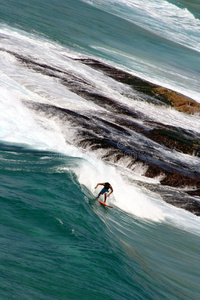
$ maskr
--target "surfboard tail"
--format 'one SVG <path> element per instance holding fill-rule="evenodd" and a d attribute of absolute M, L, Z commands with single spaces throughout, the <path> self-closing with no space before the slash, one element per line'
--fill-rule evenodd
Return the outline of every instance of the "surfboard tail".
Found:
<path fill-rule="evenodd" d="M 113 208 L 113 207 L 106 204 L 106 203 L 99 200 L 98 201 L 99 203 L 107 207 L 112 208 Z"/>

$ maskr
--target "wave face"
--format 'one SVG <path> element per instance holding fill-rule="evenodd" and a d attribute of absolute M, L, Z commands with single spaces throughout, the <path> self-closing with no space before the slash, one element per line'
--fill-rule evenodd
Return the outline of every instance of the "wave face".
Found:
<path fill-rule="evenodd" d="M 179 6 L 174 2 L 145 1 L 141 8 L 138 1 L 104 1 L 97 3 L 93 1 L 60 1 L 60 6 L 49 0 L 47 4 L 31 0 L 28 7 L 22 2 L 0 3 L 7 8 L 1 10 L 0 41 L 0 94 L 0 137 L 1 217 L 2 223 L 1 238 L 3 263 L 0 268 L 3 275 L 1 297 L 5 299 L 103 299 L 195 299 L 199 292 L 199 216 L 199 198 L 187 193 L 193 186 L 188 187 L 184 180 L 191 179 L 190 183 L 199 183 L 199 115 L 185 115 L 164 104 L 160 98 L 146 93 L 146 80 L 174 90 L 195 99 L 199 98 L 198 82 L 199 72 L 197 65 L 199 61 L 198 36 L 199 21 L 198 8 L 194 14 L 195 3 L 183 1 Z M 115 192 L 107 199 L 114 209 L 103 209 L 95 199 L 98 192 L 94 188 L 98 182 L 110 181 Z M 184 181 L 184 188 L 161 184 L 170 172 L 179 175 L 179 179 Z M 155 172 L 154 177 L 146 176 L 150 171 Z M 135 79 L 135 86 L 130 84 Z M 180 147 L 185 142 L 185 149 Z"/>
<path fill-rule="evenodd" d="M 87 171 L 85 159 L 60 154 L 47 151 L 38 151 L 4 142 L 0 144 L 1 165 L 1 195 L 0 199 L 1 207 L 0 215 L 1 221 L 1 250 L 2 262 L 0 268 L 2 274 L 0 295 L 2 299 L 25 299 L 29 298 L 46 299 L 100 299 L 104 297 L 108 299 L 155 299 L 159 294 L 159 298 L 194 299 L 199 292 L 198 278 L 199 242 L 197 236 L 186 231 L 177 229 L 177 222 L 182 226 L 185 221 L 191 219 L 190 215 L 185 216 L 177 210 L 176 215 L 176 224 L 157 222 L 135 217 L 116 206 L 110 210 L 102 208 L 89 190 L 80 185 L 80 181 L 72 170 L 76 168 L 86 180 L 92 181 Z M 126 198 L 122 198 L 123 202 L 129 201 L 127 188 L 124 192 Z M 137 191 L 137 198 L 141 201 L 141 191 Z M 169 210 L 169 220 L 173 219 Z M 149 204 L 143 200 L 144 206 Z M 81 165 L 85 165 L 82 171 Z"/>

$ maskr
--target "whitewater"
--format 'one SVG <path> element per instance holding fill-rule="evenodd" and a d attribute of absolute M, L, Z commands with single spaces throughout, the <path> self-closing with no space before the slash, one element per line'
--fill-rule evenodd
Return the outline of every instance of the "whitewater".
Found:
<path fill-rule="evenodd" d="M 141 151 L 147 149 L 157 158 L 176 166 L 183 165 L 198 173 L 200 165 L 199 157 L 187 155 L 149 141 L 146 137 L 129 128 L 123 132 L 118 121 L 125 116 L 119 114 L 119 107 L 134 110 L 145 119 L 133 119 L 136 124 L 146 126 L 146 120 L 152 120 L 170 126 L 179 127 L 199 133 L 200 115 L 187 115 L 168 107 L 143 100 L 140 93 L 125 84 L 118 82 L 97 69 L 83 63 L 81 59 L 93 59 L 120 69 L 152 82 L 174 90 L 199 101 L 199 35 L 200 21 L 198 11 L 195 15 L 190 7 L 181 7 L 174 1 L 145 1 L 141 7 L 140 1 L 91 1 L 61 1 L 62 10 L 52 0 L 48 8 L 32 3 L 27 10 L 29 17 L 33 12 L 33 18 L 26 23 L 26 18 L 17 21 L 17 12 L 6 22 L 6 12 L 0 25 L 0 118 L 1 188 L 1 231 L 3 264 L 1 270 L 3 276 L 1 295 L 3 299 L 109 299 L 199 299 L 199 273 L 200 218 L 187 211 L 164 202 L 164 195 L 182 197 L 182 188 L 175 192 L 173 188 L 159 186 L 162 175 L 155 178 L 145 178 L 146 166 L 136 161 L 130 166 L 136 152 L 129 153 L 128 146 L 137 144 Z M 95 199 L 98 193 L 94 188 L 99 181 L 112 183 L 114 192 L 107 200 L 114 208 L 110 210 L 101 208 Z M 117 161 L 115 153 L 107 159 L 108 148 L 94 148 L 95 138 L 108 139 L 116 138 L 118 149 L 125 149 L 126 155 Z M 103 104 L 86 97 L 89 93 L 111 98 L 112 104 Z M 92 15 L 94 19 L 92 28 L 87 20 Z M 7 3 L 7 13 L 15 8 Z M 147 52 L 147 47 L 154 44 L 155 50 L 151 46 Z M 120 31 L 116 35 L 116 25 Z M 130 36 L 135 40 L 130 43 Z M 127 121 L 133 120 L 128 116 Z"/>
<path fill-rule="evenodd" d="M 159 195 L 151 195 L 130 183 L 131 177 L 130 171 L 127 175 L 128 180 L 124 178 L 123 173 L 117 167 L 106 165 L 93 154 L 89 153 L 85 153 L 73 146 L 73 140 L 75 140 L 78 129 L 74 129 L 70 124 L 62 124 L 61 120 L 55 119 L 51 120 L 38 116 L 29 110 L 22 102 L 28 101 L 52 104 L 64 108 L 69 108 L 78 111 L 94 111 L 99 114 L 99 107 L 90 103 L 68 91 L 58 83 L 40 74 L 31 74 L 30 69 L 18 68 L 17 62 L 9 53 L 5 53 L 1 62 L 2 67 L 1 72 L 1 110 L 3 118 L 2 122 L 1 140 L 14 143 L 28 145 L 37 149 L 44 150 L 55 151 L 72 156 L 84 158 L 84 161 L 76 171 L 79 182 L 85 186 L 94 194 L 94 189 L 95 183 L 109 180 L 111 178 L 115 193 L 112 200 L 112 204 L 127 212 L 142 218 L 146 218 L 155 221 L 169 222 L 169 224 L 177 224 L 178 227 L 190 230 L 195 233 L 199 234 L 199 218 L 196 217 L 182 210 L 173 208 L 165 203 Z M 34 35 L 32 38 L 24 36 L 20 31 L 14 34 L 14 42 L 12 36 L 8 36 L 10 40 L 6 49 L 12 49 L 12 52 L 19 51 L 20 44 L 20 55 L 30 55 L 31 50 L 34 46 L 35 51 L 31 53 L 31 58 L 45 62 L 51 61 L 53 66 L 67 71 L 76 74 L 85 80 L 101 89 L 106 94 L 111 94 L 116 97 L 122 102 L 128 104 L 130 101 L 123 96 L 126 92 L 126 88 L 119 84 L 119 88 L 111 79 L 109 83 L 107 78 L 88 68 L 72 61 L 66 58 L 63 52 L 68 50 L 55 44 L 42 39 L 38 40 Z M 147 105 L 138 101 L 138 109 L 142 112 L 151 110 L 151 105 Z M 159 113 L 159 117 L 164 123 L 168 124 L 169 116 L 165 119 L 166 113 L 162 107 L 163 112 Z M 178 126 L 182 120 L 179 120 L 178 113 L 173 112 L 173 124 Z M 191 128 L 191 117 L 185 116 L 184 124 L 185 128 Z M 199 121 L 199 117 L 193 117 L 193 125 L 195 130 Z M 193 158 L 194 165 L 198 163 L 198 159 Z M 66 53 L 70 57 L 75 55 L 75 53 Z M 7 29 L 3 34 L 8 33 L 14 33 Z M 185 216 L 189 220 L 185 226 Z M 157 119 L 158 109 L 154 118 Z M 65 133 L 67 129 L 67 137 L 67 144 Z M 154 107 L 152 109 L 151 117 L 153 115 Z M 21 52 L 22 46 L 25 51 Z M 141 177 L 142 174 L 136 174 Z M 179 216 L 177 221 L 177 212 Z M 134 105 L 130 102 L 130 106 Z M 121 94 L 117 91 L 120 90 Z"/>

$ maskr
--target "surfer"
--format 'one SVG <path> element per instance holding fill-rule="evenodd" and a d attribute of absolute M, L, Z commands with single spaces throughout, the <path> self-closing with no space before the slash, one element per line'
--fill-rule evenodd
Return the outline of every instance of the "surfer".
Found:
<path fill-rule="evenodd" d="M 106 202 L 106 198 L 110 196 L 110 195 L 113 191 L 113 189 L 111 185 L 109 185 L 111 184 L 107 182 L 105 183 L 98 183 L 95 188 L 96 189 L 99 185 L 103 185 L 104 186 L 100 192 L 97 197 L 98 200 L 99 196 L 104 194 L 104 203 Z M 109 194 L 107 194 L 110 188 L 110 190 L 111 190 Z"/>

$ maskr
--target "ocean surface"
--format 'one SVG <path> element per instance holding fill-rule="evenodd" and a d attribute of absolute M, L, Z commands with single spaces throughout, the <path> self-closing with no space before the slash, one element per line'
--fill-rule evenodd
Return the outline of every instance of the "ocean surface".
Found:
<path fill-rule="evenodd" d="M 131 115 L 123 116 L 119 110 L 134 110 L 145 118 L 193 131 L 200 135 L 200 115 L 185 115 L 165 106 L 157 106 L 141 99 L 140 94 L 124 84 L 116 81 L 101 71 L 85 63 L 84 60 L 95 60 L 181 93 L 200 102 L 200 0 L 103 0 L 99 1 L 93 0 L 28 0 L 0 0 L 0 207 L 0 300 L 66 300 L 70 299 L 93 300 L 97 299 L 116 300 L 170 300 L 200 300 L 200 218 L 185 210 L 168 204 L 163 200 L 163 196 L 182 197 L 182 192 L 159 185 L 159 178 L 151 179 L 144 176 L 145 166 L 136 162 L 130 168 L 133 152 L 118 160 L 104 148 L 94 146 L 97 140 L 116 141 L 119 149 L 136 144 L 143 152 L 145 148 L 155 157 L 175 165 L 187 165 L 198 173 L 200 166 L 199 158 L 168 149 L 155 143 L 151 143 L 142 135 L 129 128 L 123 131 L 119 125 L 121 120 L 133 121 Z M 114 192 L 107 200 L 113 209 L 105 209 L 95 199 L 100 189 L 94 190 L 97 183 L 107 181 L 112 184 Z M 101 102 L 109 98 L 114 101 Z"/>

